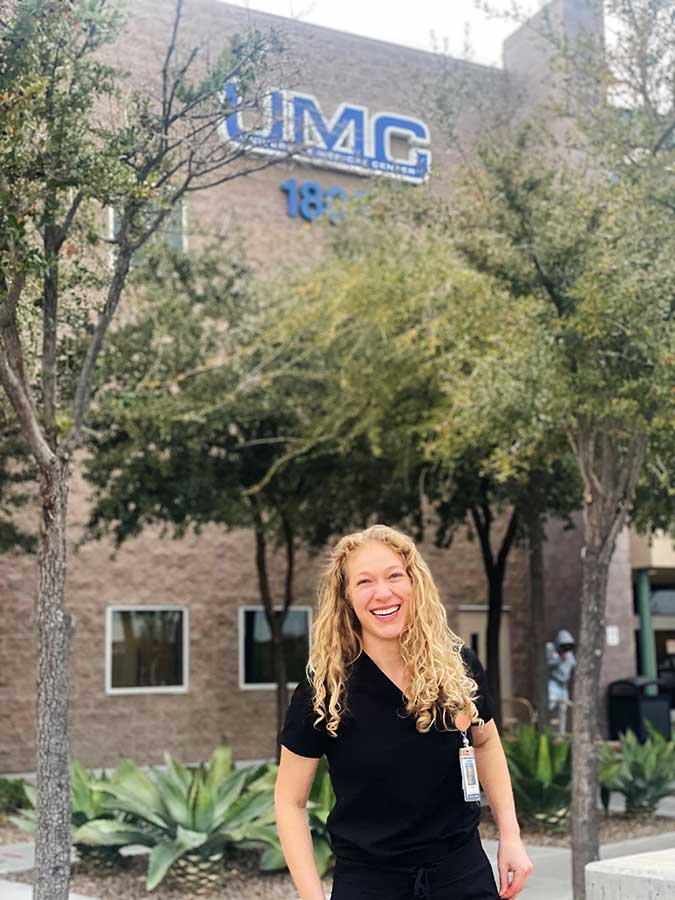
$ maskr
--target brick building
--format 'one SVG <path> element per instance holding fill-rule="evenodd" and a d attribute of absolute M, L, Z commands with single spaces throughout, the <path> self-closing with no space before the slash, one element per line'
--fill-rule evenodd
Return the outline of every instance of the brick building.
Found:
<path fill-rule="evenodd" d="M 111 542 L 88 543 L 73 552 L 88 514 L 88 488 L 77 468 L 71 490 L 67 600 L 73 614 L 71 734 L 72 754 L 88 766 L 111 766 L 121 751 L 141 764 L 161 762 L 165 749 L 189 762 L 204 758 L 222 738 L 227 738 L 236 760 L 272 757 L 275 748 L 275 699 L 265 652 L 268 634 L 258 597 L 253 534 L 210 526 L 200 535 L 175 541 L 151 529 L 124 544 L 113 560 Z M 325 149 L 324 158 L 286 161 L 261 172 L 194 196 L 183 218 L 189 250 L 204 236 L 237 223 L 246 235 L 249 257 L 260 266 L 316 252 L 316 226 L 293 206 L 293 193 L 312 180 L 325 192 L 354 194 L 388 164 L 414 181 L 432 156 L 431 185 L 442 192 L 455 162 L 441 125 L 423 103 L 424 89 L 438 80 L 443 60 L 438 55 L 242 9 L 212 0 L 189 0 L 185 3 L 184 42 L 218 44 L 250 23 L 281 30 L 299 63 L 300 80 L 291 87 L 306 124 L 329 123 L 342 103 L 352 116 L 350 141 L 357 144 L 362 127 L 368 165 L 355 172 L 340 141 Z M 35 664 L 31 619 L 35 585 L 35 559 L 0 555 L 0 607 L 4 612 L 0 643 L 0 772 L 28 771 L 34 767 L 34 698 Z M 478 544 L 458 535 L 450 550 L 421 547 L 440 587 L 452 626 L 485 657 L 486 587 Z M 508 567 L 502 640 L 502 682 L 504 696 L 532 695 L 526 549 L 515 547 Z M 577 629 L 581 534 L 551 523 L 546 550 L 546 584 L 550 634 L 562 627 Z M 622 534 L 610 575 L 607 618 L 619 643 L 608 642 L 602 681 L 635 673 L 635 644 L 629 537 Z M 170 27 L 174 0 L 134 0 L 127 38 L 120 46 L 121 60 L 140 84 L 157 67 Z M 507 92 L 513 83 L 540 85 L 546 61 L 523 28 L 506 41 L 504 70 L 453 62 L 450 72 L 485 79 Z M 305 651 L 318 570 L 323 562 L 300 553 L 297 566 L 296 609 L 288 621 L 288 641 L 297 662 Z M 567 28 L 579 26 L 587 0 L 557 0 Z M 271 565 L 272 589 L 281 598 L 283 565 Z"/>

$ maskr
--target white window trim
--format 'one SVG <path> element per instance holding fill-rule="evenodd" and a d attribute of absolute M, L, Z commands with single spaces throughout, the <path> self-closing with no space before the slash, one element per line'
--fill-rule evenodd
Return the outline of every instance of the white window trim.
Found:
<path fill-rule="evenodd" d="M 275 690 L 277 687 L 276 683 L 245 684 L 244 636 L 245 622 L 245 611 L 264 611 L 264 606 L 260 604 L 254 605 L 243 605 L 238 608 L 238 633 L 239 689 L 245 691 Z M 311 620 L 313 607 L 309 605 L 292 605 L 289 610 L 304 611 L 308 613 L 308 637 L 310 651 L 312 646 Z M 286 687 L 294 689 L 298 683 L 289 681 Z M 273 609 L 280 610 L 284 608 L 277 604 Z"/>
<path fill-rule="evenodd" d="M 189 608 L 185 606 L 178 606 L 167 604 L 113 604 L 106 607 L 105 650 L 105 695 L 120 695 L 158 693 L 166 694 L 189 693 Z M 112 683 L 112 635 L 113 613 L 120 611 L 179 611 L 183 613 L 183 684 L 179 686 L 151 686 L 128 688 L 113 688 Z"/>
<path fill-rule="evenodd" d="M 181 229 L 182 251 L 186 255 L 189 249 L 188 244 L 188 234 L 187 232 L 188 224 L 187 201 L 184 195 L 180 200 L 181 208 Z"/>

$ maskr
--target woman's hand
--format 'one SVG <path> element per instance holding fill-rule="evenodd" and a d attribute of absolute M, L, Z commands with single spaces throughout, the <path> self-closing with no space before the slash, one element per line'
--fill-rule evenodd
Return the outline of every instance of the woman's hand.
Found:
<path fill-rule="evenodd" d="M 524 845 L 520 837 L 516 835 L 500 837 L 498 853 L 499 889 L 499 896 L 505 900 L 511 900 L 520 894 L 533 869 L 532 863 L 528 856 Z M 509 873 L 512 873 L 512 879 L 509 884 Z"/>

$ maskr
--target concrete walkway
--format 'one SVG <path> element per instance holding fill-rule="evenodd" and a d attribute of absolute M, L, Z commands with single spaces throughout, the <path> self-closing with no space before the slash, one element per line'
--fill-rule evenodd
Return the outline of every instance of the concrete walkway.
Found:
<path fill-rule="evenodd" d="M 32 889 L 31 885 L 21 884 L 0 880 L 0 900 L 32 900 Z M 69 893 L 69 900 L 97 900 L 97 898 L 93 898 L 78 894 Z"/>
<path fill-rule="evenodd" d="M 571 875 L 571 851 L 565 848 L 528 846 L 527 849 L 534 866 L 534 870 L 524 891 L 520 896 L 525 900 L 572 900 Z M 675 831 L 664 834 L 649 836 L 602 846 L 600 852 L 601 859 L 606 859 L 661 850 L 671 850 L 675 858 Z M 496 862 L 497 856 L 497 843 L 493 841 L 484 841 L 484 847 L 492 865 L 497 885 L 499 882 Z"/>
<path fill-rule="evenodd" d="M 0 874 L 4 875 L 27 870 L 33 868 L 34 862 L 34 849 L 32 841 L 18 844 L 0 846 Z M 32 900 L 32 886 L 0 879 L 0 900 Z M 95 900 L 97 899 L 78 894 L 69 893 L 69 900 Z"/>

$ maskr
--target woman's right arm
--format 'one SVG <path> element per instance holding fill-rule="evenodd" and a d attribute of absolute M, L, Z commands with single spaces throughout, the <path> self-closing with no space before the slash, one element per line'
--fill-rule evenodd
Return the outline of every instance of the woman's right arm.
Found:
<path fill-rule="evenodd" d="M 278 774 L 275 786 L 275 807 L 277 827 L 283 853 L 299 896 L 299 900 L 326 900 L 314 858 L 312 842 L 306 807 L 318 765 L 320 759 L 300 756 L 282 745 Z"/>

